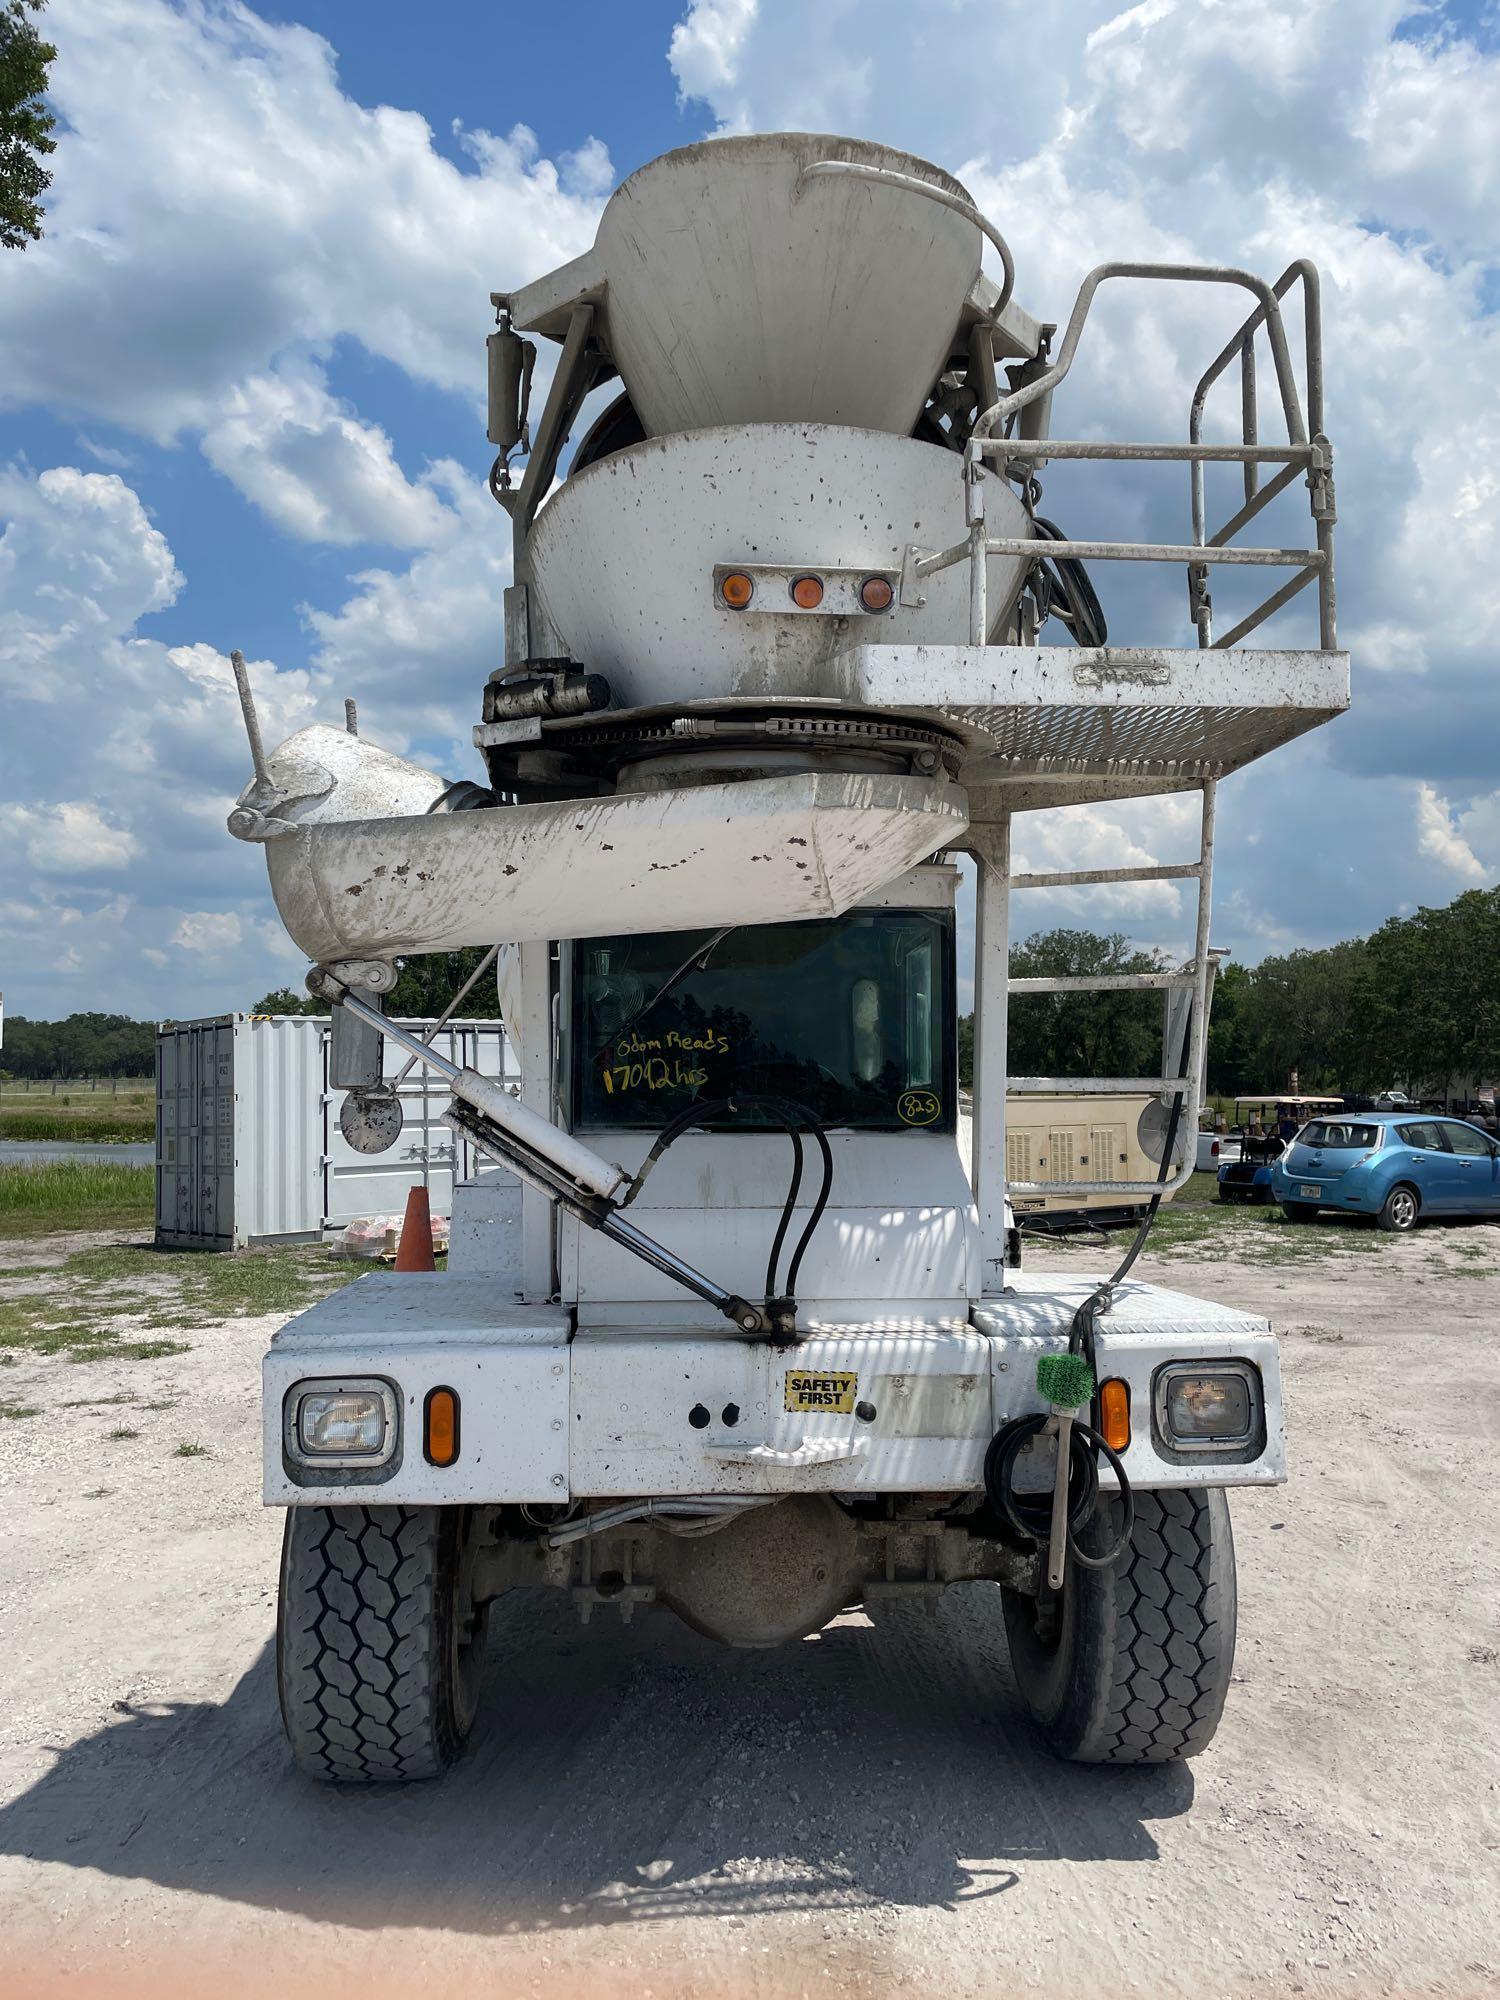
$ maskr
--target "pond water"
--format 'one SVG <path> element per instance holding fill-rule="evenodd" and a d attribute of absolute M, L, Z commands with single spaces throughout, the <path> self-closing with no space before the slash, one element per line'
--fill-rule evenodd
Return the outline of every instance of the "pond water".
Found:
<path fill-rule="evenodd" d="M 120 1164 L 149 1167 L 154 1164 L 155 1148 L 153 1141 L 122 1143 L 0 1139 L 0 1164 L 33 1164 L 51 1160 L 80 1159 L 104 1159 Z"/>

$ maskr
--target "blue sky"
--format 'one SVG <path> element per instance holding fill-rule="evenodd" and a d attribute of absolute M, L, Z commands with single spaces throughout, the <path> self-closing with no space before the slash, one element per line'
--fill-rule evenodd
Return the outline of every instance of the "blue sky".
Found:
<path fill-rule="evenodd" d="M 222 819 L 246 772 L 226 660 L 235 645 L 251 658 L 272 738 L 358 696 L 367 732 L 458 774 L 480 775 L 467 740 L 484 674 L 499 658 L 506 524 L 484 492 L 483 359 L 488 290 L 532 277 L 586 248 L 610 188 L 653 154 L 720 129 L 807 128 L 861 133 L 926 154 L 958 172 L 1015 244 L 1020 297 L 1043 317 L 1063 318 L 1082 272 L 1104 257 L 1192 256 L 1276 271 L 1304 252 L 1325 270 L 1332 431 L 1339 454 L 1341 631 L 1356 660 L 1356 708 L 1343 722 L 1224 787 L 1216 939 L 1244 959 L 1349 934 L 1499 876 L 1500 374 L 1494 308 L 1500 293 L 1500 40 L 1491 6 L 1414 7 L 1391 0 L 1144 0 L 1134 7 L 1066 0 L 1042 12 L 1013 0 L 647 0 L 540 10 L 505 4 L 223 6 L 219 0 L 51 0 L 61 141 L 46 240 L 0 266 L 0 979 L 10 1011 L 44 1015 L 97 1006 L 180 1016 L 244 1005 L 303 969 L 275 921 L 256 854 L 228 840 Z M 1224 330 L 1210 312 L 1121 298 L 1071 379 L 1058 426 L 1137 437 L 1174 433 L 1186 385 Z M 1181 858 L 1187 819 L 1171 802 L 1023 822 L 1025 858 L 1042 865 L 1127 852 Z M 1047 503 L 1083 532 L 1182 535 L 1181 494 L 1055 472 Z M 1176 945 L 1186 913 L 1173 886 L 1038 902 L 1034 920 L 1090 922 Z M 1107 578 L 1123 620 L 1157 618 L 1156 639 L 1186 643 L 1177 578 L 1157 592 Z M 1302 610 L 1288 616 L 1285 643 L 1310 642 Z M 1031 53 L 1010 97 L 1016 35 Z"/>

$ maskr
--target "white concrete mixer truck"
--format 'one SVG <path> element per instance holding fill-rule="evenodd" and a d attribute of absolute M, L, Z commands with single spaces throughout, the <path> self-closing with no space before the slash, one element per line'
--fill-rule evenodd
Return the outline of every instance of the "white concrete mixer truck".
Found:
<path fill-rule="evenodd" d="M 484 781 L 452 783 L 332 726 L 304 728 L 267 757 L 240 666 L 254 772 L 229 824 L 264 847 L 277 907 L 332 1012 L 349 1137 L 376 1152 L 399 1135 L 396 1065 L 428 1062 L 452 1089 L 449 1117 L 494 1165 L 455 1199 L 454 1251 L 445 1273 L 368 1276 L 289 1323 L 264 1358 L 265 1500 L 287 1509 L 277 1646 L 282 1713 L 297 1761 L 314 1777 L 359 1782 L 434 1775 L 457 1755 L 479 1707 L 488 1606 L 509 1589 L 550 1585 L 603 1618 L 659 1606 L 734 1646 L 784 1644 L 861 1605 L 875 1619 L 963 1582 L 996 1586 L 1018 1687 L 1052 1749 L 1073 1760 L 1129 1763 L 1191 1756 L 1212 1738 L 1230 1679 L 1237 1601 L 1226 1489 L 1285 1477 L 1277 1346 L 1263 1319 L 1130 1279 L 1142 1233 L 1097 1281 L 1022 1269 L 1006 1192 L 1076 1192 L 1078 1181 L 1028 1179 L 1005 1143 L 1006 1092 L 1147 1093 L 1145 1181 L 1074 1162 L 1086 1191 L 1151 1202 L 1191 1173 L 1212 978 L 1208 911 L 1216 781 L 1345 708 L 1349 675 L 1334 634 L 1332 473 L 1323 423 L 1318 277 L 1301 261 L 1272 283 L 1237 269 L 1112 263 L 1090 272 L 1060 330 L 1022 307 L 1005 238 L 954 178 L 924 161 L 857 140 L 783 134 L 710 140 L 652 161 L 614 192 L 586 255 L 491 303 L 491 487 L 514 532 L 503 651 L 474 730 Z M 1054 418 L 1100 286 L 1241 299 L 1189 402 L 1186 435 L 1159 442 L 1070 437 Z M 1024 891 L 1146 879 L 1175 883 L 1193 922 L 1179 971 L 1065 980 L 1006 979 L 1011 897 Z M 1135 986 L 1159 993 L 1161 1069 L 1147 1078 L 1009 1076 L 1006 1013 L 1011 995 Z M 522 1086 L 459 1070 L 381 1013 L 404 955 L 491 946 Z M 1171 791 L 1201 795 L 1201 841 L 1178 862 L 1036 873 L 1011 869 L 1012 816 Z M 1188 537 L 1175 545 L 1071 538 L 1038 511 L 1042 467 L 1112 467 L 1079 490 L 1117 508 L 1120 478 L 1186 477 Z M 1190 644 L 1112 643 L 1088 568 L 1123 560 L 1185 573 Z M 958 856 L 974 862 L 976 1059 L 970 1157 L 956 1111 Z M 1221 565 L 1291 572 L 1218 634 L 1209 580 Z M 1297 482 L 1303 547 L 1248 544 L 1242 530 Z M 1244 645 L 1306 585 L 1310 646 Z M 1209 478 L 1233 481 L 1227 520 L 1209 518 Z M 533 363 L 545 348 L 551 377 L 532 425 Z"/>

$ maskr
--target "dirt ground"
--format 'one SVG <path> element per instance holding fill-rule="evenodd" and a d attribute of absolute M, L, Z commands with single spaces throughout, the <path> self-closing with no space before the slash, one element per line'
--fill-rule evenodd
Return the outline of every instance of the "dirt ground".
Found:
<path fill-rule="evenodd" d="M 776 1654 L 724 1653 L 660 1615 L 588 1626 L 546 1599 L 510 1598 L 495 1606 L 486 1704 L 469 1755 L 442 1785 L 341 1795 L 292 1772 L 277 1718 L 271 1650 L 280 1519 L 258 1505 L 257 1361 L 280 1312 L 186 1332 L 187 1352 L 80 1360 L 22 1350 L 0 1372 L 0 1427 L 0 1985 L 7 1994 L 373 1994 L 665 1996 L 978 1995 L 1473 1995 L 1500 1990 L 1500 1533 L 1492 1500 L 1500 1409 L 1500 1228 L 1432 1227 L 1410 1239 L 1291 1241 L 1248 1219 L 1207 1247 L 1190 1240 L 1144 1260 L 1143 1275 L 1268 1312 L 1283 1335 L 1293 1466 L 1290 1485 L 1234 1500 L 1242 1615 L 1235 1686 L 1217 1742 L 1191 1765 L 1136 1771 L 1059 1766 L 1037 1746 L 1013 1689 L 993 1590 L 950 1592 L 943 1615 L 876 1630 L 859 1614 Z M 1098 1247 L 1032 1255 L 1033 1263 L 1103 1268 Z"/>

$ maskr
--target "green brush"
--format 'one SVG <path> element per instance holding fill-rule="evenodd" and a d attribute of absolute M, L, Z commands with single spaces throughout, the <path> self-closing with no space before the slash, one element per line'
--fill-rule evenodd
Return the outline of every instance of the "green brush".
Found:
<path fill-rule="evenodd" d="M 1049 1428 L 1056 1439 L 1056 1462 L 1049 1545 L 1048 1585 L 1053 1591 L 1063 1588 L 1068 1528 L 1068 1496 L 1071 1461 L 1071 1431 L 1076 1411 L 1091 1400 L 1096 1385 L 1093 1370 L 1081 1354 L 1066 1352 L 1045 1354 L 1037 1358 L 1036 1379 L 1038 1391 L 1052 1404 Z"/>
<path fill-rule="evenodd" d="M 1091 1399 L 1095 1388 L 1094 1374 L 1087 1360 L 1080 1354 L 1066 1352 L 1044 1354 L 1037 1359 L 1036 1382 L 1039 1393 L 1053 1406 L 1054 1412 L 1064 1407 L 1071 1413 Z"/>

